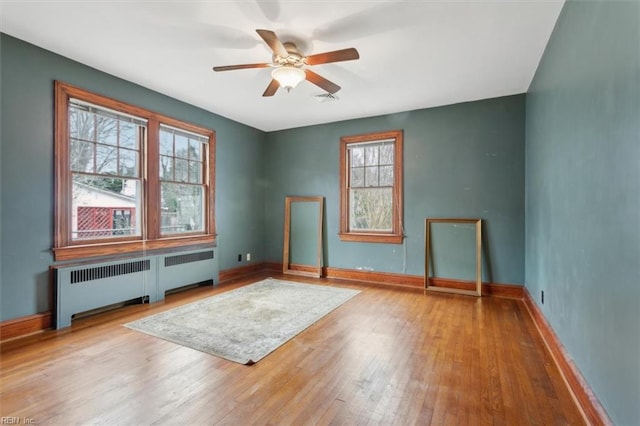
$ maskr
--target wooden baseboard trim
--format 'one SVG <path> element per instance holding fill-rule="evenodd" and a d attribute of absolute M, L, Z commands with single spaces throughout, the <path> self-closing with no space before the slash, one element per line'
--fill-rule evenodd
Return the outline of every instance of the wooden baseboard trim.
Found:
<path fill-rule="evenodd" d="M 420 276 L 394 273 L 381 272 L 349 269 L 330 267 L 323 267 L 323 276 L 327 278 L 341 279 L 364 282 L 422 289 L 424 288 L 424 277 Z M 491 283 L 483 283 L 482 288 L 482 295 L 487 296 L 517 299 L 522 299 L 524 287 L 520 285 Z M 439 287 L 466 290 L 475 290 L 475 282 L 442 278 L 431 278 L 431 284 L 435 287 Z M 264 264 L 264 269 L 273 272 L 282 272 L 282 264 L 275 262 L 268 262 Z"/>
<path fill-rule="evenodd" d="M 223 270 L 219 271 L 219 283 L 222 283 L 233 280 L 246 277 L 257 273 L 265 269 L 265 263 L 256 263 L 254 264 Z"/>
<path fill-rule="evenodd" d="M 482 282 L 482 295 L 487 296 L 517 299 L 523 299 L 524 287 L 519 285 Z M 445 288 L 475 292 L 476 290 L 476 282 L 474 281 L 434 277 L 429 279 L 430 281 L 430 287 Z"/>
<path fill-rule="evenodd" d="M 271 272 L 282 273 L 283 269 L 283 267 L 282 263 L 274 262 L 267 262 L 263 263 L 263 268 L 267 271 Z"/>
<path fill-rule="evenodd" d="M 290 264 L 289 266 L 289 270 L 292 271 L 297 271 L 312 274 L 318 274 L 318 269 L 316 266 L 302 265 L 294 264 Z"/>
<path fill-rule="evenodd" d="M 52 312 L 44 312 L 36 314 L 0 322 L 0 341 L 12 339 L 47 330 L 52 328 Z"/>
<path fill-rule="evenodd" d="M 528 290 L 524 289 L 524 294 L 523 301 L 545 344 L 573 395 L 587 423 L 593 425 L 611 425 L 613 424 L 592 390 L 574 363 L 543 314 L 535 302 Z"/>
<path fill-rule="evenodd" d="M 410 275 L 372 271 L 348 269 L 329 267 L 323 267 L 323 276 L 329 278 L 342 279 L 356 281 L 397 286 L 417 288 L 423 288 L 424 282 L 423 277 Z"/>
<path fill-rule="evenodd" d="M 354 281 L 358 281 L 408 287 L 419 288 L 423 288 L 423 278 L 420 276 L 415 276 L 398 274 L 381 272 L 366 271 L 338 268 L 322 267 L 323 277 L 329 278 L 342 279 Z M 274 262 L 266 262 L 259 265 L 263 271 L 282 273 L 282 263 Z M 234 275 L 234 278 L 240 278 L 257 272 L 249 271 L 244 275 Z M 229 271 L 236 271 L 241 274 L 243 268 L 235 268 Z M 220 281 L 223 282 L 223 272 L 226 274 L 226 271 L 220 271 Z"/>

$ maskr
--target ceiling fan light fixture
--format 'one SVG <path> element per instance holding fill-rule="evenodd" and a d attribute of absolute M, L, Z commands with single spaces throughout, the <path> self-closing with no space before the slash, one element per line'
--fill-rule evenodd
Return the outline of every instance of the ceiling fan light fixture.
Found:
<path fill-rule="evenodd" d="M 281 86 L 289 92 L 299 84 L 302 80 L 306 80 L 332 95 L 341 90 L 340 86 L 313 72 L 308 66 L 359 59 L 359 52 L 354 48 L 349 48 L 305 56 L 296 46 L 293 42 L 282 43 L 273 31 L 261 29 L 257 29 L 256 31 L 273 53 L 271 63 L 257 63 L 221 66 L 213 67 L 214 72 L 245 69 L 274 67 L 271 73 L 272 78 L 262 96 L 267 97 L 273 96 Z"/>
<path fill-rule="evenodd" d="M 304 72 L 299 68 L 292 66 L 288 65 L 284 65 L 273 70 L 271 74 L 273 79 L 277 81 L 281 87 L 289 91 L 294 88 L 302 81 L 307 77 Z"/>

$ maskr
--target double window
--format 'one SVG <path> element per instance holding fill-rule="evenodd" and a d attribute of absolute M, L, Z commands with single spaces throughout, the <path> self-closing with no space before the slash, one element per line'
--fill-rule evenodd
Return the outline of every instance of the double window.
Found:
<path fill-rule="evenodd" d="M 56 178 L 55 259 L 60 260 L 161 248 L 176 247 L 213 242 L 215 234 L 214 219 L 214 165 L 215 139 L 212 131 L 85 91 L 63 83 L 56 82 L 56 132 L 55 155 Z"/>
<path fill-rule="evenodd" d="M 388 243 L 401 243 L 403 238 L 402 223 L 402 151 L 403 136 L 401 130 L 352 136 L 341 138 L 340 172 L 341 196 L 340 238 L 345 241 L 377 242 Z"/>

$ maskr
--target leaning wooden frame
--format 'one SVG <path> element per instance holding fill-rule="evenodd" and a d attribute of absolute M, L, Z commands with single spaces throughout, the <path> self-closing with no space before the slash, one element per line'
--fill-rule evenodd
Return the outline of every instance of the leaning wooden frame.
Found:
<path fill-rule="evenodd" d="M 322 277 L 323 243 L 322 235 L 323 227 L 324 196 L 287 196 L 285 199 L 285 217 L 284 232 L 283 259 L 282 263 L 283 267 L 283 273 L 287 274 L 312 277 Z M 318 213 L 316 259 L 315 265 L 291 265 L 290 258 L 291 218 L 291 205 L 298 202 L 305 202 L 318 203 Z"/>
<path fill-rule="evenodd" d="M 482 249 L 481 219 L 440 218 L 425 218 L 425 245 L 424 286 L 427 291 L 441 292 L 461 294 L 475 296 L 482 296 L 481 248 Z M 453 288 L 441 287 L 430 285 L 429 269 L 429 265 L 431 257 L 431 223 L 466 223 L 475 224 L 476 266 L 476 286 L 475 290 L 468 290 Z"/>

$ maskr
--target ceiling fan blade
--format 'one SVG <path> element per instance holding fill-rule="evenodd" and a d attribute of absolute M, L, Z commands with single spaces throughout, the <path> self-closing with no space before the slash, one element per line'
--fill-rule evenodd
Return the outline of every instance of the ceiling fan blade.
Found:
<path fill-rule="evenodd" d="M 289 56 L 289 54 L 283 44 L 278 38 L 276 34 L 273 31 L 261 29 L 257 29 L 256 31 L 260 36 L 276 55 L 285 58 Z"/>
<path fill-rule="evenodd" d="M 273 96 L 276 92 L 280 86 L 277 80 L 273 79 L 272 79 L 262 96 L 264 97 Z"/>
<path fill-rule="evenodd" d="M 320 64 L 352 60 L 359 59 L 359 55 L 358 51 L 354 48 L 345 49 L 334 51 L 311 55 L 305 58 L 304 62 L 308 65 L 316 65 Z"/>
<path fill-rule="evenodd" d="M 269 63 L 256 63 L 254 64 L 233 65 L 227 66 L 219 66 L 213 67 L 213 70 L 217 72 L 220 71 L 225 71 L 242 69 L 259 68 L 265 68 L 270 67 L 273 65 Z"/>
<path fill-rule="evenodd" d="M 334 83 L 328 80 L 314 72 L 308 69 L 304 70 L 307 80 L 321 88 L 327 92 L 333 94 L 339 91 L 341 87 Z"/>

